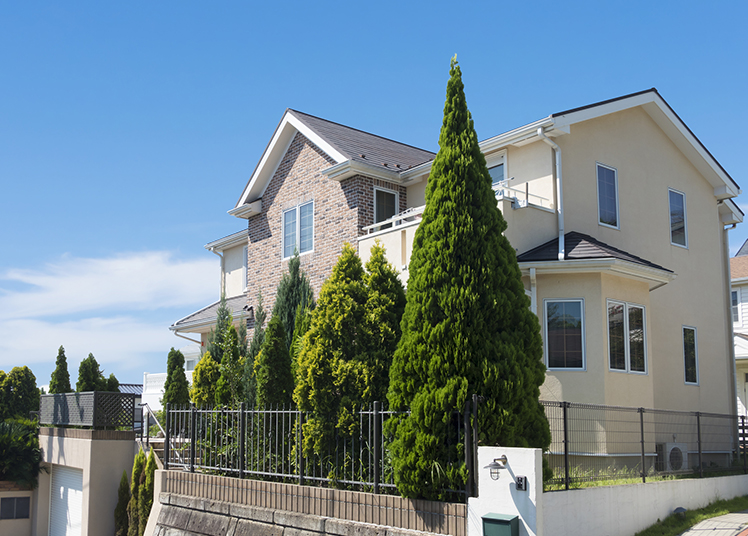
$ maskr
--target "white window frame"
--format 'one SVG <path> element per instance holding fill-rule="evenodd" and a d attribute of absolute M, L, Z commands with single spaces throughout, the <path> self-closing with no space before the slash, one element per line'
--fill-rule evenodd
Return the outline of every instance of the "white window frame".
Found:
<path fill-rule="evenodd" d="M 489 170 L 493 168 L 503 164 L 504 168 L 504 181 L 509 180 L 507 153 L 506 149 L 499 152 L 486 158 L 487 163 L 487 167 Z M 493 185 L 493 178 L 492 183 Z"/>
<path fill-rule="evenodd" d="M 687 211 L 687 201 L 686 194 L 683 192 L 672 188 L 668 188 L 668 197 L 667 201 L 668 211 L 668 231 L 670 235 L 670 241 L 671 245 L 683 248 L 688 250 L 688 234 Z M 673 242 L 672 227 L 672 223 L 671 216 L 672 212 L 670 204 L 670 192 L 678 194 L 683 197 L 683 209 L 684 227 L 685 245 Z"/>
<path fill-rule="evenodd" d="M 647 342 L 648 338 L 647 329 L 647 318 L 646 307 L 641 304 L 612 299 L 606 299 L 606 320 L 607 330 L 606 332 L 608 356 L 608 367 L 609 371 L 614 372 L 644 375 L 648 375 L 648 359 Z M 611 367 L 610 350 L 610 324 L 609 305 L 611 304 L 624 305 L 624 325 L 625 343 L 624 347 L 625 361 L 625 369 L 617 369 Z M 630 306 L 642 309 L 643 322 L 644 352 L 644 371 L 636 371 L 631 369 L 630 342 L 629 319 L 628 311 Z"/>
<path fill-rule="evenodd" d="M 545 298 L 543 301 L 543 312 L 544 316 L 543 321 L 544 357 L 545 363 L 548 370 L 553 371 L 586 372 L 586 326 L 585 303 L 584 298 Z M 582 324 L 581 335 L 582 339 L 581 343 L 582 357 L 582 368 L 562 367 L 551 367 L 549 361 L 548 326 L 548 304 L 552 302 L 577 302 L 581 303 L 581 316 Z"/>
<path fill-rule="evenodd" d="M 732 319 L 732 292 L 736 293 L 737 299 L 736 310 L 737 308 L 737 317 L 738 317 L 737 321 L 733 321 L 733 326 L 742 326 L 742 322 L 741 291 L 740 287 L 736 288 L 731 288 L 730 297 L 730 301 L 731 317 Z"/>
<path fill-rule="evenodd" d="M 305 255 L 314 251 L 315 238 L 314 237 L 314 200 L 301 203 L 291 208 L 282 211 L 281 216 L 281 238 L 282 260 L 286 260 L 292 257 L 293 254 L 286 256 L 285 253 L 286 248 L 285 227 L 285 215 L 290 212 L 295 211 L 296 213 L 296 224 L 295 235 L 296 239 L 295 246 L 298 251 L 300 256 Z M 301 220 L 300 208 L 312 204 L 312 248 L 304 252 L 300 252 L 300 242 L 301 238 L 300 234 Z"/>
<path fill-rule="evenodd" d="M 246 292 L 248 288 L 248 279 L 247 281 L 248 273 L 248 246 L 243 246 L 243 279 L 244 283 L 243 288 L 243 292 Z"/>
<path fill-rule="evenodd" d="M 598 224 L 608 228 L 620 230 L 620 220 L 619 197 L 618 173 L 617 169 L 613 167 L 596 161 L 595 172 L 595 181 L 597 193 L 598 209 Z M 616 210 L 616 221 L 617 225 L 614 226 L 601 221 L 601 214 L 600 210 L 601 206 L 600 199 L 600 192 L 598 170 L 601 167 L 613 171 L 614 175 L 615 200 Z"/>
<path fill-rule="evenodd" d="M 395 217 L 400 213 L 399 206 L 399 192 L 380 187 L 373 187 L 374 207 L 374 215 L 373 213 L 374 224 L 381 223 L 376 221 L 377 211 L 377 191 L 381 191 L 387 193 L 395 195 Z M 386 221 L 385 219 L 381 221 Z"/>
<path fill-rule="evenodd" d="M 687 385 L 699 385 L 699 368 L 698 335 L 697 328 L 693 326 L 683 325 L 682 326 L 681 334 L 684 369 L 684 383 Z M 690 329 L 694 331 L 695 360 L 696 382 L 691 382 L 687 381 L 686 375 L 686 371 L 687 373 L 685 358 L 686 360 L 685 349 L 685 341 L 684 332 L 686 329 Z"/>

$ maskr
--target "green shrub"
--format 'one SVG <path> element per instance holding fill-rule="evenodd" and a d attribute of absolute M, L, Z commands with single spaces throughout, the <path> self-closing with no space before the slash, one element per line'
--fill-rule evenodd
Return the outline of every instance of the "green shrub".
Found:
<path fill-rule="evenodd" d="M 17 419 L 10 419 L 0 422 L 0 481 L 12 481 L 24 486 L 34 487 L 38 486 L 38 476 L 41 471 L 42 451 L 39 445 L 38 436 L 38 424 L 31 420 L 19 418 Z"/>

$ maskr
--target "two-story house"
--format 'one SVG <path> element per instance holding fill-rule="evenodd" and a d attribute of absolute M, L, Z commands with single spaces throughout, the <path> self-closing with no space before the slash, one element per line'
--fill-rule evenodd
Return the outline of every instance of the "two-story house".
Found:
<path fill-rule="evenodd" d="M 742 416 L 748 416 L 748 241 L 746 241 L 734 257 L 730 259 L 731 287 L 730 299 L 734 338 L 734 346 L 736 373 L 736 382 L 738 414 Z"/>
<path fill-rule="evenodd" d="M 542 326 L 547 377 L 541 393 L 544 399 L 615 405 L 735 413 L 735 399 L 729 299 L 729 256 L 726 230 L 744 217 L 733 201 L 740 188 L 654 88 L 653 89 L 551 115 L 481 142 L 508 228 L 506 234 L 516 250 L 531 305 Z M 275 288 L 295 248 L 316 292 L 330 272 L 344 242 L 356 243 L 364 261 L 375 238 L 384 242 L 388 257 L 406 276 L 413 237 L 419 223 L 433 153 L 288 109 L 230 214 L 247 220 L 246 293 L 236 299 L 247 308 L 254 307 L 260 290 L 268 310 L 273 306 Z M 178 334 L 198 329 L 184 320 L 171 327 Z"/>

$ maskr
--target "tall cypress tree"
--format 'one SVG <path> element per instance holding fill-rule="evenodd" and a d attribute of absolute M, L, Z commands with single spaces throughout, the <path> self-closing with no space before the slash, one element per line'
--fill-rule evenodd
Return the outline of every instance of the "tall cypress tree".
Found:
<path fill-rule="evenodd" d="M 51 376 L 49 387 L 50 394 L 63 393 L 67 393 L 72 392 L 64 346 L 59 346 L 56 362 L 56 367 Z"/>
<path fill-rule="evenodd" d="M 211 406 L 215 404 L 215 398 L 216 386 L 220 376 L 220 365 L 214 360 L 209 351 L 206 351 L 194 369 L 192 385 L 189 392 L 190 398 L 193 403 L 199 406 Z"/>
<path fill-rule="evenodd" d="M 88 357 L 82 360 L 79 366 L 79 375 L 76 387 L 76 392 L 101 391 L 105 391 L 107 383 L 100 368 L 99 364 L 91 352 Z"/>
<path fill-rule="evenodd" d="M 257 406 L 266 406 L 272 404 L 286 404 L 291 402 L 294 385 L 291 373 L 291 364 L 289 351 L 286 345 L 286 336 L 281 318 L 274 315 L 269 322 L 263 346 L 254 364 L 257 389 Z"/>
<path fill-rule="evenodd" d="M 263 306 L 263 300 L 261 292 L 258 295 L 258 304 L 255 313 L 255 320 L 253 336 L 246 355 L 244 374 L 244 386 L 245 400 L 253 407 L 256 403 L 256 380 L 254 370 L 254 366 L 255 360 L 261 349 L 264 342 L 265 330 L 264 326 L 267 314 Z"/>
<path fill-rule="evenodd" d="M 479 409 L 480 442 L 490 445 L 548 447 L 550 440 L 549 426 L 538 398 L 544 375 L 539 322 L 530 310 L 513 248 L 502 234 L 507 225 L 496 203 L 484 157 L 479 148 L 473 122 L 466 103 L 460 68 L 452 59 L 438 153 L 432 165 L 426 191 L 426 207 L 414 239 L 402 336 L 390 372 L 389 401 L 393 410 L 411 409 L 411 414 L 394 421 L 396 434 L 391 450 L 397 488 L 406 497 L 443 498 L 445 489 L 459 489 L 465 478 L 465 469 L 448 465 L 448 460 L 461 459 L 445 440 L 453 412 L 462 410 L 471 393 L 484 397 Z"/>
<path fill-rule="evenodd" d="M 224 296 L 222 294 L 217 311 L 217 315 L 215 327 L 211 331 L 208 338 L 207 350 L 212 355 L 214 360 L 220 364 L 223 356 L 223 347 L 224 339 L 228 328 L 233 324 L 233 318 Z"/>
<path fill-rule="evenodd" d="M 170 403 L 180 405 L 187 405 L 189 402 L 189 390 L 184 368 L 185 359 L 181 351 L 175 350 L 172 346 L 167 358 L 167 377 L 165 383 L 162 404 Z"/>
<path fill-rule="evenodd" d="M 129 523 L 128 521 L 127 508 L 130 498 L 130 491 L 126 471 L 123 472 L 118 490 L 118 501 L 114 511 L 115 531 L 115 536 L 127 536 Z"/>
<path fill-rule="evenodd" d="M 287 349 L 291 347 L 295 323 L 296 310 L 301 305 L 303 309 L 314 309 L 315 305 L 313 292 L 310 281 L 300 267 L 300 259 L 297 250 L 293 257 L 289 260 L 288 273 L 284 273 L 277 287 L 276 299 L 271 316 L 278 316 L 282 321 L 286 339 Z"/>

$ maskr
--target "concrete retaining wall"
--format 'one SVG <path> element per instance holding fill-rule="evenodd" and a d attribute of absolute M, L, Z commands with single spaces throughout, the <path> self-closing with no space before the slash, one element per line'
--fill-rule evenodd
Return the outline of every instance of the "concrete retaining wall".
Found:
<path fill-rule="evenodd" d="M 159 497 L 160 507 L 153 536 L 236 536 L 242 534 L 250 534 L 254 536 L 432 536 L 432 533 L 401 529 L 307 514 L 271 509 L 166 493 L 161 493 Z"/>

